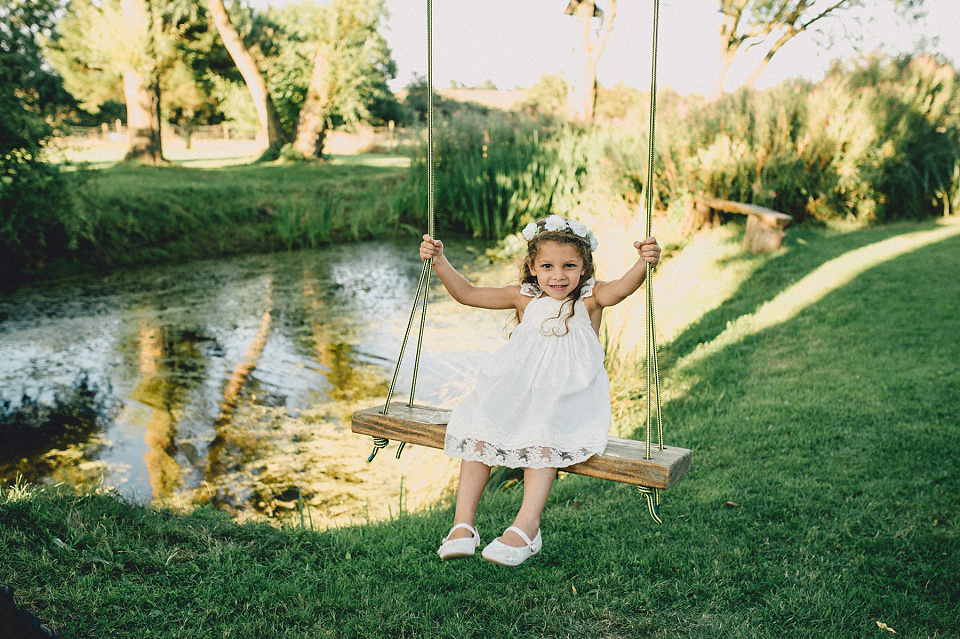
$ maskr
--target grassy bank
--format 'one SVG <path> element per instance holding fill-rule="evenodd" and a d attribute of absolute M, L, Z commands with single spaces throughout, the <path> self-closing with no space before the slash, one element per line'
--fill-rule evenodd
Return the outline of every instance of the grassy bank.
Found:
<path fill-rule="evenodd" d="M 254 165 L 227 166 L 205 169 L 180 166 L 156 167 L 119 165 L 85 172 L 84 184 L 80 189 L 82 220 L 74 223 L 78 230 L 74 248 L 61 254 L 48 255 L 36 271 L 53 274 L 80 269 L 107 269 L 158 262 L 179 261 L 236 254 L 313 247 L 331 242 L 393 236 L 399 231 L 400 218 L 395 202 L 397 187 L 407 172 L 396 157 L 393 164 L 361 159 L 354 163 Z"/>
<path fill-rule="evenodd" d="M 960 296 L 960 235 L 955 227 L 913 224 L 842 234 L 802 231 L 789 235 L 785 250 L 760 264 L 731 298 L 693 324 L 664 349 L 668 442 L 694 448 L 694 471 L 666 496 L 662 528 L 649 521 L 642 498 L 624 485 L 567 475 L 558 482 L 544 516 L 544 552 L 519 569 L 507 569 L 475 559 L 443 564 L 433 554 L 452 517 L 447 506 L 419 514 L 399 513 L 389 522 L 318 532 L 236 524 L 207 509 L 185 516 L 133 506 L 108 496 L 7 489 L 0 498 L 0 579 L 18 587 L 24 600 L 68 637 L 785 637 L 835 638 L 876 636 L 939 637 L 960 637 L 960 535 L 957 528 L 960 432 L 960 322 L 955 305 Z M 508 524 L 520 500 L 516 489 L 486 493 L 477 526 L 487 540 Z"/>

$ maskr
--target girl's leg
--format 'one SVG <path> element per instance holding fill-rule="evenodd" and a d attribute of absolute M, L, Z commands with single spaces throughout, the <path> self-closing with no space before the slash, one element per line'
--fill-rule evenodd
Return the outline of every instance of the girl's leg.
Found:
<path fill-rule="evenodd" d="M 557 468 L 524 468 L 524 490 L 522 504 L 513 525 L 523 530 L 532 540 L 540 528 L 540 519 L 557 472 Z M 518 547 L 526 545 L 522 538 L 513 531 L 508 531 L 500 539 L 505 545 Z"/>
<path fill-rule="evenodd" d="M 491 467 L 480 462 L 463 460 L 461 464 L 457 492 L 455 518 L 454 524 L 465 523 L 475 526 L 475 519 L 480 497 L 490 475 Z M 471 532 L 461 527 L 451 533 L 450 539 L 462 538 L 471 536 Z"/>

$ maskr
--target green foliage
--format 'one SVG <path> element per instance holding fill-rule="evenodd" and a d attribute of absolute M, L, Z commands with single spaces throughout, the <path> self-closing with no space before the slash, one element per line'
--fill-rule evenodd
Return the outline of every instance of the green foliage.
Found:
<path fill-rule="evenodd" d="M 161 110 L 166 116 L 166 120 L 174 125 L 176 131 L 185 137 L 189 145 L 190 136 L 197 127 L 206 124 L 216 124 L 223 121 L 223 116 L 218 113 L 217 103 L 210 99 L 210 83 L 207 76 L 198 81 L 194 74 L 181 60 L 177 59 L 172 64 L 168 72 L 163 75 L 161 93 Z"/>
<path fill-rule="evenodd" d="M 384 0 L 355 1 L 337 0 L 325 5 L 306 3 L 267 10 L 252 27 L 251 37 L 264 54 L 264 63 L 270 87 L 284 129 L 291 137 L 295 130 L 311 79 L 318 50 L 325 56 L 329 65 L 327 80 L 330 100 L 326 116 L 330 127 L 351 127 L 364 123 L 378 125 L 397 118 L 399 106 L 386 82 L 396 75 L 396 67 L 385 39 L 379 32 L 386 13 Z"/>
<path fill-rule="evenodd" d="M 921 217 L 956 211 L 960 196 L 960 81 L 956 70 L 930 56 L 907 58 L 872 57 L 849 70 L 838 67 L 818 86 L 795 80 L 764 91 L 742 90 L 711 103 L 664 94 L 658 104 L 658 155 L 656 163 L 657 196 L 663 209 L 682 203 L 689 194 L 705 193 L 716 197 L 760 205 L 791 214 L 797 220 L 866 222 Z M 645 181 L 646 124 L 636 117 L 633 128 L 607 146 L 607 171 L 614 189 L 628 199 L 637 199 Z"/>
<path fill-rule="evenodd" d="M 404 115 L 403 122 L 408 126 L 415 126 L 426 123 L 430 95 L 427 78 L 418 74 L 414 74 L 414 79 L 406 86 L 406 94 L 403 104 Z M 460 102 L 456 100 L 445 98 L 434 89 L 433 94 L 433 110 L 435 119 L 439 121 L 456 117 L 477 118 L 483 118 L 491 115 L 491 108 L 472 102 Z"/>
<path fill-rule="evenodd" d="M 851 72 L 850 84 L 869 96 L 869 107 L 876 133 L 874 144 L 880 148 L 880 158 L 877 191 L 882 195 L 884 206 L 878 210 L 878 218 L 921 217 L 940 212 L 949 213 L 959 191 L 955 175 L 960 165 L 960 75 L 949 65 L 939 63 L 932 55 L 915 58 L 904 57 L 885 63 L 875 58 Z"/>
<path fill-rule="evenodd" d="M 817 191 L 817 183 L 822 177 L 814 168 L 805 164 L 800 149 L 805 134 L 806 110 L 805 99 L 810 87 L 802 83 L 787 83 L 766 92 L 740 91 L 695 111 L 678 120 L 665 122 L 663 142 L 670 157 L 670 174 L 665 181 L 678 190 L 666 196 L 703 192 L 724 198 L 761 205 L 795 214 L 804 210 L 807 194 Z"/>
<path fill-rule="evenodd" d="M 562 117 L 565 113 L 567 106 L 567 85 L 562 76 L 546 74 L 540 77 L 536 83 L 528 90 L 526 98 L 523 104 L 523 108 L 533 114 L 554 118 Z"/>
<path fill-rule="evenodd" d="M 484 117 L 465 112 L 439 122 L 434 136 L 435 196 L 435 214 L 439 227 L 487 239 L 501 238 L 533 219 L 567 207 L 583 186 L 588 160 L 579 137 L 568 129 L 540 130 L 532 121 L 513 115 L 505 119 L 497 116 Z M 421 223 L 425 220 L 428 193 L 427 176 L 427 149 L 425 141 L 417 151 L 400 207 L 405 215 Z"/>
<path fill-rule="evenodd" d="M 1 88 L 4 95 L 5 117 L 1 118 L 3 150 L 29 147 L 50 133 L 48 124 L 43 121 L 56 115 L 56 109 L 67 102 L 61 79 L 46 66 L 41 47 L 42 42 L 56 35 L 56 14 L 62 10 L 63 0 L 28 0 L 0 4 L 0 71 L 3 75 Z"/>
<path fill-rule="evenodd" d="M 230 91 L 218 92 L 218 83 L 242 82 L 240 75 L 215 30 L 209 22 L 203 5 L 183 0 L 153 0 L 149 3 L 152 19 L 149 45 L 130 40 L 118 0 L 70 0 L 58 24 L 58 32 L 44 46 L 44 54 L 85 111 L 75 115 L 75 119 L 89 124 L 126 116 L 122 109 L 118 114 L 115 105 L 124 103 L 122 76 L 124 68 L 131 64 L 158 76 L 161 96 L 161 110 L 165 119 L 187 138 L 195 126 L 222 122 L 220 103 Z M 144 61 L 138 46 L 150 49 Z M 99 118 L 90 117 L 105 111 Z"/>
<path fill-rule="evenodd" d="M 649 92 L 642 92 L 634 88 L 619 83 L 611 87 L 599 87 L 594 117 L 600 122 L 621 121 L 632 119 L 636 119 L 644 114 L 648 113 Z"/>
<path fill-rule="evenodd" d="M 60 6 L 55 1 L 10 4 L 0 10 L 0 272 L 4 273 L 0 286 L 9 286 L 23 274 L 33 270 L 49 259 L 68 251 L 84 231 L 84 221 L 75 200 L 75 176 L 65 176 L 57 167 L 43 163 L 42 147 L 53 133 L 49 106 L 59 89 L 57 79 L 44 68 L 38 41 L 52 32 L 54 14 Z"/>
<path fill-rule="evenodd" d="M 63 16 L 58 22 L 56 36 L 50 39 L 44 48 L 45 57 L 63 80 L 65 88 L 76 98 L 85 111 L 96 114 L 103 103 L 110 102 L 124 102 L 122 71 L 126 53 L 123 46 L 124 32 L 119 0 L 107 0 L 103 3 L 90 0 L 71 0 L 67 5 Z"/>
<path fill-rule="evenodd" d="M 302 248 L 314 248 L 330 242 L 335 224 L 345 219 L 343 203 L 336 194 L 321 191 L 313 198 L 308 201 L 289 199 L 280 206 L 277 215 L 277 233 L 287 249 Z"/>
<path fill-rule="evenodd" d="M 211 98 L 217 102 L 219 111 L 232 128 L 255 133 L 258 129 L 258 119 L 254 104 L 248 89 L 242 81 L 229 80 L 219 75 L 212 74 L 208 77 L 211 88 Z"/>
<path fill-rule="evenodd" d="M 89 229 L 64 260 L 74 267 L 105 269 L 149 263 L 316 246 L 335 241 L 346 241 L 394 235 L 398 226 L 392 194 L 402 175 L 399 170 L 360 165 L 320 165 L 302 163 L 279 166 L 243 166 L 209 170 L 177 167 L 122 166 L 90 173 L 87 213 Z"/>

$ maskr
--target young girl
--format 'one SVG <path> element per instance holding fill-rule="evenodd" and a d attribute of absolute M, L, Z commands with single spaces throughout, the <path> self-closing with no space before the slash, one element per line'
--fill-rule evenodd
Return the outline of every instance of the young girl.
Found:
<path fill-rule="evenodd" d="M 619 303 L 638 289 L 646 277 L 646 263 L 657 265 L 661 249 L 653 237 L 633 243 L 641 259 L 618 280 L 595 281 L 592 251 L 598 247 L 594 234 L 581 223 L 553 215 L 528 225 L 522 232 L 529 246 L 521 271 L 521 284 L 498 288 L 474 286 L 455 270 L 443 254 L 443 243 L 425 234 L 420 249 L 420 259 L 434 258 L 433 269 L 454 300 L 469 306 L 492 309 L 515 309 L 520 321 L 507 344 L 491 356 L 479 369 L 476 388 L 452 411 L 446 431 L 444 453 L 461 459 L 454 525 L 437 552 L 443 560 L 472 556 L 481 542 L 474 524 L 479 499 L 494 465 L 525 468 L 523 502 L 511 527 L 482 550 L 483 559 L 515 567 L 541 550 L 540 518 L 558 468 L 578 463 L 604 451 L 611 422 L 609 383 L 603 364 L 604 355 L 598 336 L 603 308 Z"/>

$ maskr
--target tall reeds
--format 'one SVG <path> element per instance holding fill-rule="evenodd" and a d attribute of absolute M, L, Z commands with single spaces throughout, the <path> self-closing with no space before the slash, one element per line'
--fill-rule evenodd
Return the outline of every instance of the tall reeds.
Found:
<path fill-rule="evenodd" d="M 894 58 L 871 57 L 848 69 L 836 67 L 821 84 L 787 83 L 765 91 L 742 91 L 677 118 L 666 112 L 663 117 L 664 195 L 668 200 L 696 192 L 766 206 L 791 214 L 799 221 L 810 218 L 826 222 L 841 220 L 862 222 L 923 217 L 955 210 L 960 197 L 960 77 L 955 69 L 929 56 Z"/>
<path fill-rule="evenodd" d="M 558 201 L 576 194 L 581 188 L 586 172 L 586 158 L 579 136 L 568 129 L 539 128 L 531 122 L 517 118 L 478 117 L 469 115 L 443 120 L 434 137 L 435 213 L 439 227 L 488 239 L 501 238 L 515 231 L 529 220 L 552 212 Z M 427 204 L 427 176 L 426 147 L 424 142 L 417 152 L 400 206 L 406 217 L 423 221 Z"/>

